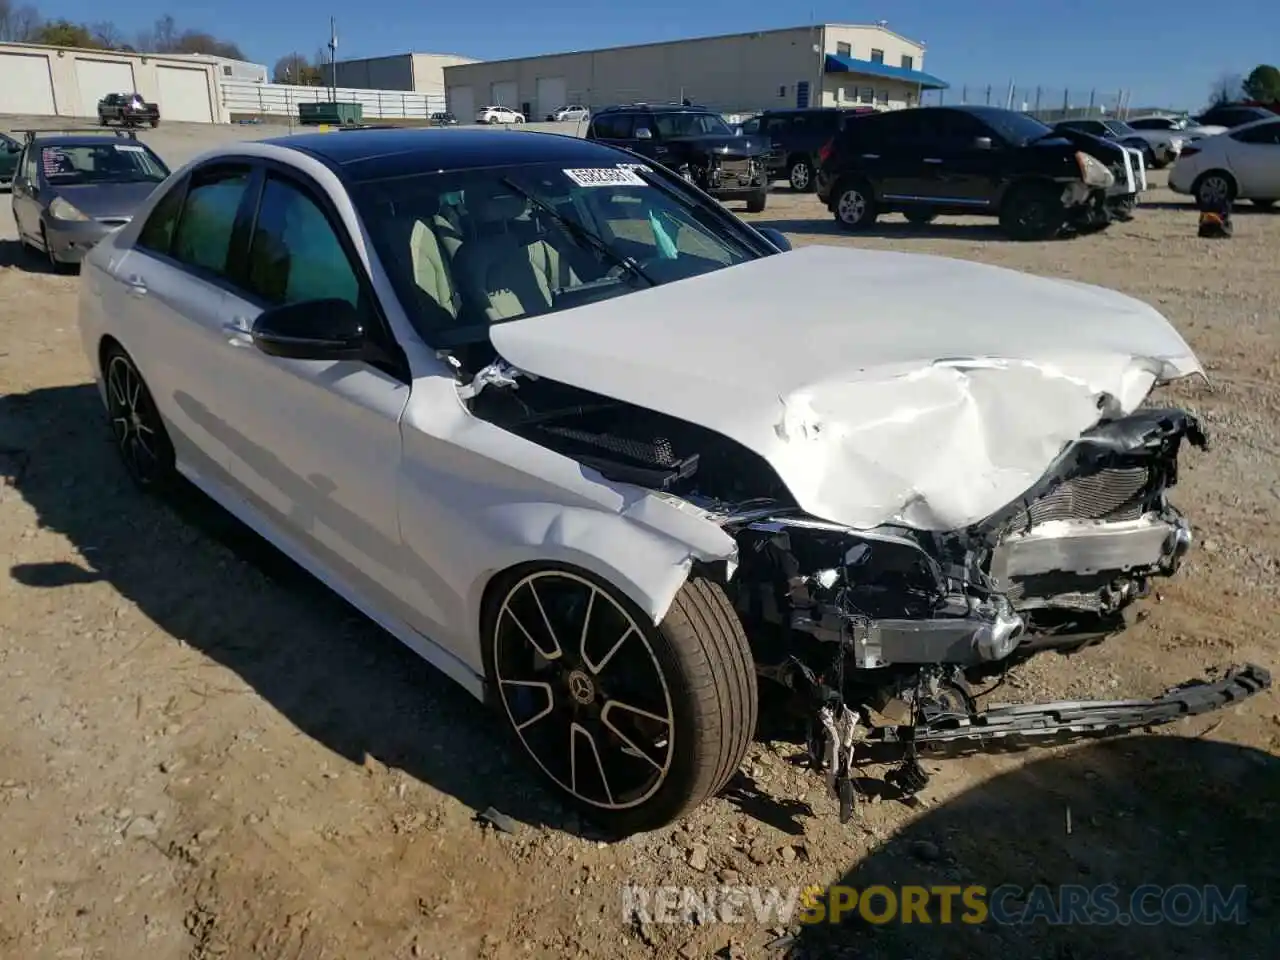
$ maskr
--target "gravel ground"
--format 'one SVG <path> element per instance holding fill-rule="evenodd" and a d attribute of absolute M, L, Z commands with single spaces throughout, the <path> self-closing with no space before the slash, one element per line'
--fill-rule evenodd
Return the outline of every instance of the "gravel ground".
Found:
<path fill-rule="evenodd" d="M 921 803 L 869 802 L 847 827 L 788 741 L 761 739 L 732 787 L 677 828 L 606 846 L 551 799 L 477 704 L 206 503 L 160 504 L 137 495 L 116 463 L 74 327 L 76 277 L 51 275 L 20 251 L 5 203 L 0 229 L 0 546 L 8 571 L 0 585 L 0 852 L 0 956 L 17 958 L 704 957 L 806 956 L 813 957 L 1273 957 L 1280 922 L 1280 702 L 1274 694 L 1150 734 L 1072 749 L 938 761 Z M 780 189 L 757 221 L 784 229 L 795 241 L 939 253 L 1115 287 L 1166 312 L 1203 358 L 1214 382 L 1169 391 L 1205 418 L 1214 445 L 1208 454 L 1189 453 L 1177 500 L 1196 522 L 1201 548 L 1128 634 L 1070 658 L 1046 657 L 1019 672 L 1007 699 L 1152 694 L 1223 662 L 1277 662 L 1280 514 L 1280 290 L 1275 273 L 1280 217 L 1241 208 L 1232 241 L 1198 241 L 1192 209 L 1157 185 L 1133 222 L 1084 239 L 1038 244 L 1005 243 L 989 222 L 949 220 L 918 229 L 893 216 L 858 240 L 838 234 L 816 200 Z M 895 925 L 788 928 L 784 921 L 645 923 L 623 917 L 622 885 L 825 885 L 843 879 L 850 884 L 1118 884 L 1123 896 L 1141 883 L 1248 885 L 1248 922 L 1222 926 Z M 219 140 L 265 135 L 269 129 L 170 126 L 141 135 L 175 164 Z M 510 816 L 510 833 L 475 822 L 490 805 Z"/>

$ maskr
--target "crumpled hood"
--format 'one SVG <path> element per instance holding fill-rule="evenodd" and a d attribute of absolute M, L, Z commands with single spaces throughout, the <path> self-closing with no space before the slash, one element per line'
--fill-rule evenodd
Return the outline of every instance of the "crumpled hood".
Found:
<path fill-rule="evenodd" d="M 803 510 L 819 518 L 863 528 L 896 521 L 921 529 L 952 530 L 983 519 L 1033 485 L 1065 445 L 1108 413 L 1128 413 L 1139 405 L 1155 382 L 1204 372 L 1190 348 L 1164 317 L 1144 303 L 1109 289 L 937 256 L 819 246 L 808 247 L 579 308 L 495 325 L 490 333 L 497 351 L 516 368 L 702 425 L 749 447 L 771 464 Z"/>

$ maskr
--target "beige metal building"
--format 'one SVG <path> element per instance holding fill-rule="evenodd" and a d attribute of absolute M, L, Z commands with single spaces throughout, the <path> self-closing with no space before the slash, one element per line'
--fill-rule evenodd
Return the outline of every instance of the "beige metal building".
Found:
<path fill-rule="evenodd" d="M 184 56 L 140 54 L 46 46 L 33 44 L 0 44 L 0 114 L 96 118 L 98 100 L 109 93 L 137 92 L 147 100 L 158 103 L 163 121 L 214 122 L 225 119 L 220 102 L 215 62 Z"/>
<path fill-rule="evenodd" d="M 946 88 L 948 84 L 923 71 L 925 47 L 880 25 L 820 24 L 808 26 L 514 59 L 447 65 L 443 70 L 449 109 L 464 123 L 486 105 L 511 106 L 537 121 L 562 105 L 579 104 L 595 108 L 615 103 L 680 101 L 684 99 L 728 113 L 746 113 L 768 108 L 867 104 L 886 109 L 916 105 L 923 90 Z"/>
<path fill-rule="evenodd" d="M 350 88 L 407 91 L 429 94 L 443 95 L 445 84 L 443 70 L 447 67 L 474 63 L 474 59 L 450 54 L 406 53 L 382 57 L 339 61 L 336 65 L 337 75 L 336 86 Z M 330 78 L 327 67 L 324 71 L 326 81 Z"/>

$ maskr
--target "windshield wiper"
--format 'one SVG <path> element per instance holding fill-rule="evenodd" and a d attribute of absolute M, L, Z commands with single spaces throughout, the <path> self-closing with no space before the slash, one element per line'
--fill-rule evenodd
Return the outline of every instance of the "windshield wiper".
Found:
<path fill-rule="evenodd" d="M 611 248 L 607 242 L 575 221 L 565 216 L 543 201 L 537 198 L 508 178 L 504 178 L 499 182 L 514 190 L 534 206 L 551 217 L 569 232 L 573 238 L 595 249 L 611 260 L 651 286 L 656 286 L 657 282 L 644 270 L 634 258 L 619 253 Z"/>

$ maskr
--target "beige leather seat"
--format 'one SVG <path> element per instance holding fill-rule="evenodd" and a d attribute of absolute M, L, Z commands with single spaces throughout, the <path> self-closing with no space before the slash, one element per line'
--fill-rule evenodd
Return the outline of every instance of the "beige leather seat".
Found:
<path fill-rule="evenodd" d="M 451 277 L 446 252 L 431 225 L 420 219 L 415 219 L 410 232 L 409 243 L 414 282 L 418 289 L 433 301 L 452 318 L 456 319 L 459 305 L 459 298 Z"/>
<path fill-rule="evenodd" d="M 552 291 L 579 283 L 578 276 L 556 248 L 539 236 L 526 240 L 534 225 L 524 219 L 530 205 L 525 198 L 495 184 L 467 189 L 466 200 L 468 217 L 475 229 L 462 245 L 454 262 L 455 276 L 468 310 L 491 321 L 506 319 L 544 312 L 553 305 Z"/>

